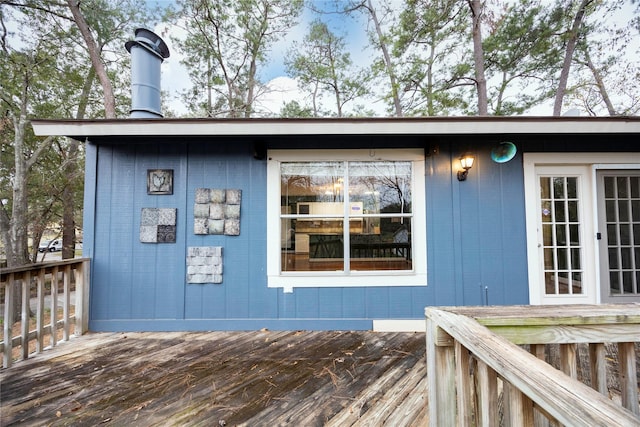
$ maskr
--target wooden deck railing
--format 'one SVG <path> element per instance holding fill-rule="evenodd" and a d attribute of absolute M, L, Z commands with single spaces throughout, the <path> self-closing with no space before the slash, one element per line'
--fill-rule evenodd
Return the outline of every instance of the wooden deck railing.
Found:
<path fill-rule="evenodd" d="M 455 425 L 462 426 L 542 426 L 563 424 L 569 426 L 640 426 L 635 344 L 640 340 L 640 304 L 577 306 L 459 307 L 426 308 L 427 326 L 427 361 L 429 420 L 431 426 Z M 607 366 L 604 343 L 617 343 L 621 404 L 609 399 L 607 385 Z M 590 387 L 578 380 L 577 345 L 588 343 L 590 368 L 588 372 Z M 559 349 L 559 370 L 545 362 L 545 346 L 557 345 Z"/>
<path fill-rule="evenodd" d="M 0 292 L 4 297 L 3 339 L 0 343 L 0 351 L 3 355 L 3 368 L 10 367 L 14 359 L 27 359 L 31 353 L 40 353 L 45 347 L 45 337 L 49 336 L 49 346 L 54 347 L 58 341 L 58 331 L 62 330 L 61 340 L 65 341 L 69 339 L 72 327 L 74 335 L 81 335 L 88 330 L 88 307 L 89 271 L 90 259 L 80 258 L 56 262 L 38 263 L 16 268 L 8 268 L 0 269 Z M 21 306 L 19 319 L 14 319 L 15 303 Z M 71 294 L 75 292 L 75 301 L 71 301 Z"/>

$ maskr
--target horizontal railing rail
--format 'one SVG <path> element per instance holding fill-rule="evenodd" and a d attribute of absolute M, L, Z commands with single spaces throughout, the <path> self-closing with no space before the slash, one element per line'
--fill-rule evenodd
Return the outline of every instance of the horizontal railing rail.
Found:
<path fill-rule="evenodd" d="M 543 307 L 536 306 L 500 307 L 468 307 L 426 308 L 427 328 L 427 361 L 429 420 L 432 426 L 455 425 L 498 426 L 541 426 L 557 423 L 574 426 L 640 426 L 635 345 L 640 339 L 640 304 L 619 305 Z M 608 397 L 604 343 L 617 343 L 621 405 Z M 580 343 L 589 343 L 591 387 L 577 380 L 576 346 Z M 545 345 L 559 345 L 560 370 L 545 362 Z M 522 348 L 522 344 L 528 344 L 529 352 Z"/>
<path fill-rule="evenodd" d="M 0 268 L 0 290 L 3 297 L 3 336 L 0 345 L 0 351 L 3 355 L 3 368 L 9 367 L 15 359 L 27 359 L 31 354 L 43 352 L 45 346 L 45 338 L 49 336 L 49 346 L 54 347 L 58 342 L 58 334 L 61 329 L 63 341 L 69 340 L 72 327 L 74 335 L 81 335 L 88 331 L 88 299 L 90 258 L 77 258 L 58 262 L 36 263 L 14 268 Z"/>

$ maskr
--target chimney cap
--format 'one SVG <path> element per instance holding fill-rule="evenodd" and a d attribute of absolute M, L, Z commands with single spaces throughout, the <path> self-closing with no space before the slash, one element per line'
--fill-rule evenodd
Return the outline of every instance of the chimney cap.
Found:
<path fill-rule="evenodd" d="M 127 51 L 131 52 L 131 48 L 135 45 L 143 47 L 161 58 L 168 58 L 170 54 L 168 47 L 164 41 L 160 37 L 150 30 L 143 28 L 139 28 L 135 30 L 135 40 L 125 42 L 125 46 Z"/>

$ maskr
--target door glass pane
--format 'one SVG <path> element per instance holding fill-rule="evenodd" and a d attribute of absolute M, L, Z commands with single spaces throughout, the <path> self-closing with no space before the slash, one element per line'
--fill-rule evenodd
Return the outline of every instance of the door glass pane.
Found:
<path fill-rule="evenodd" d="M 575 177 L 568 177 L 567 180 L 567 198 L 570 199 L 576 199 L 577 197 L 577 178 Z"/>
<path fill-rule="evenodd" d="M 558 289 L 560 294 L 570 294 L 570 288 L 569 273 L 567 272 L 562 272 L 558 273 Z"/>
<path fill-rule="evenodd" d="M 615 182 L 614 177 L 604 177 L 604 189 L 605 197 L 608 199 L 613 198 L 615 194 Z"/>
<path fill-rule="evenodd" d="M 638 176 L 634 176 L 630 177 L 630 187 L 631 197 L 634 198 L 640 198 L 640 177 Z"/>
<path fill-rule="evenodd" d="M 550 222 L 552 221 L 551 202 L 549 201 L 542 201 L 541 218 L 542 222 Z"/>
<path fill-rule="evenodd" d="M 629 196 L 628 187 L 628 178 L 626 177 L 618 177 L 616 181 L 617 181 L 617 194 L 618 198 L 626 198 Z"/>
<path fill-rule="evenodd" d="M 555 221 L 558 222 L 563 222 L 566 220 L 565 211 L 565 201 L 561 200 L 562 201 L 557 201 L 554 203 L 554 207 Z"/>
<path fill-rule="evenodd" d="M 620 244 L 623 245 L 630 245 L 631 243 L 631 229 L 629 224 L 621 224 L 617 227 L 619 228 Z"/>
<path fill-rule="evenodd" d="M 546 247 L 552 246 L 553 238 L 553 234 L 552 225 L 550 224 L 543 224 L 542 226 L 543 238 L 543 245 Z"/>
<path fill-rule="evenodd" d="M 616 271 L 610 271 L 609 275 L 610 281 L 610 293 L 613 294 L 619 294 L 621 293 L 620 288 L 619 273 Z"/>
<path fill-rule="evenodd" d="M 609 221 L 616 221 L 616 205 L 614 200 L 608 200 L 605 202 L 606 212 L 606 220 Z"/>
<path fill-rule="evenodd" d="M 541 200 L 541 213 L 542 249 L 544 260 L 545 291 L 547 295 L 560 294 L 570 295 L 582 293 L 582 264 L 583 249 L 581 245 L 580 203 L 579 184 L 579 177 L 552 176 L 554 177 L 539 177 Z"/>
<path fill-rule="evenodd" d="M 550 199 L 551 197 L 550 184 L 550 178 L 546 177 L 541 177 L 540 180 L 540 198 L 543 199 Z"/>
<path fill-rule="evenodd" d="M 626 294 L 631 294 L 635 293 L 634 285 L 634 281 L 633 279 L 634 277 L 633 272 L 629 271 L 624 271 L 622 272 L 623 280 L 623 292 Z"/>
<path fill-rule="evenodd" d="M 567 245 L 566 234 L 566 229 L 564 224 L 559 224 L 557 225 L 556 226 L 556 244 L 559 246 L 565 246 Z"/>
<path fill-rule="evenodd" d="M 553 179 L 554 193 L 553 197 L 557 199 L 564 199 L 565 191 L 565 186 L 566 178 L 562 177 L 554 177 Z"/>
<path fill-rule="evenodd" d="M 569 201 L 568 204 L 569 221 L 572 222 L 578 222 L 579 219 L 578 214 L 578 202 L 576 201 Z"/>
<path fill-rule="evenodd" d="M 569 224 L 570 238 L 570 245 L 573 246 L 578 246 L 580 245 L 579 226 L 576 224 L 571 224 L 570 226 Z"/>
<path fill-rule="evenodd" d="M 625 222 L 629 221 L 629 201 L 625 200 L 619 200 L 618 203 L 618 218 L 620 222 Z"/>
<path fill-rule="evenodd" d="M 573 273 L 572 277 L 572 281 L 574 293 L 581 293 L 583 292 L 582 281 L 582 273 Z"/>
<path fill-rule="evenodd" d="M 632 259 L 631 256 L 631 248 L 625 247 L 621 247 L 620 250 L 621 263 L 622 269 L 631 269 L 633 265 Z"/>
<path fill-rule="evenodd" d="M 607 224 L 607 237 L 609 245 L 616 245 L 618 241 L 618 229 L 616 225 L 614 224 Z"/>

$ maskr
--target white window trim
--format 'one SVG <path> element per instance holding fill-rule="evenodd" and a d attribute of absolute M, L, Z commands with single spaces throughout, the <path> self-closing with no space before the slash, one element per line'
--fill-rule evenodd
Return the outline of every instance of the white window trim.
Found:
<path fill-rule="evenodd" d="M 591 169 L 587 180 L 584 184 L 583 189 L 590 192 L 587 199 L 591 206 L 583 206 L 583 209 L 589 209 L 593 213 L 590 217 L 588 227 L 592 232 L 585 243 L 592 246 L 593 260 L 585 260 L 593 262 L 593 272 L 595 284 L 593 299 L 596 304 L 600 304 L 601 286 L 600 279 L 599 248 L 595 241 L 595 232 L 598 228 L 597 219 L 597 188 L 596 171 L 600 169 L 638 169 L 640 161 L 639 153 L 523 153 L 525 208 L 527 243 L 529 297 L 531 305 L 538 305 L 542 303 L 542 295 L 540 291 L 539 261 L 538 256 L 537 212 L 538 189 L 536 175 L 536 168 L 542 166 L 560 166 L 564 165 L 579 166 L 584 166 Z M 571 303 L 571 296 L 559 297 L 559 303 Z M 629 160 L 636 160 L 637 163 L 629 163 Z"/>
<path fill-rule="evenodd" d="M 362 149 L 360 150 L 270 150 L 267 154 L 267 267 L 268 288 L 284 288 L 284 292 L 292 292 L 294 288 L 325 287 L 427 286 L 426 223 L 424 149 Z M 412 205 L 413 215 L 412 236 L 413 271 L 350 271 L 347 276 L 344 272 L 321 272 L 288 272 L 283 275 L 280 271 L 280 226 L 280 163 L 287 161 L 363 161 L 370 160 L 413 161 L 412 174 Z"/>

